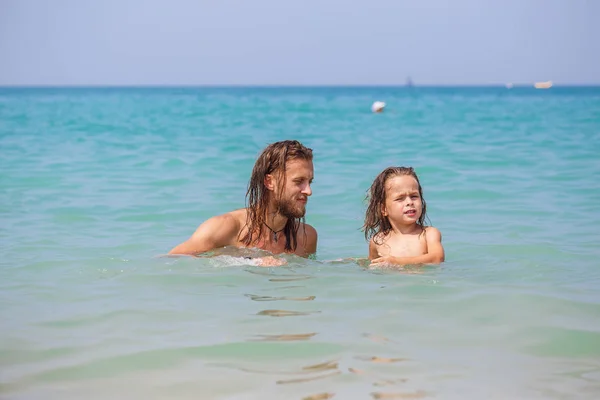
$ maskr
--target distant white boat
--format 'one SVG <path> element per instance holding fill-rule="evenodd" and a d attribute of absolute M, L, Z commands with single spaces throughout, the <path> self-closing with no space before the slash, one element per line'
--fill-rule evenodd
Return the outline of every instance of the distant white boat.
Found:
<path fill-rule="evenodd" d="M 372 104 L 371 108 L 372 112 L 377 113 L 383 112 L 384 109 L 386 105 L 386 103 L 381 101 L 376 101 Z"/>
<path fill-rule="evenodd" d="M 537 89 L 548 89 L 552 87 L 553 85 L 552 81 L 546 81 L 544 82 L 538 82 L 534 83 L 534 87 Z"/>
<path fill-rule="evenodd" d="M 513 88 L 513 83 L 506 83 L 505 86 L 508 90 L 509 89 Z"/>

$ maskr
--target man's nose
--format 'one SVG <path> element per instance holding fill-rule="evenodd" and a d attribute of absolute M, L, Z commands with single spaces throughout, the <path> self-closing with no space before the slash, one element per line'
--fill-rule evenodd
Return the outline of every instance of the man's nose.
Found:
<path fill-rule="evenodd" d="M 302 193 L 308 196 L 311 196 L 312 194 L 312 190 L 310 184 L 306 184 L 306 185 Z"/>

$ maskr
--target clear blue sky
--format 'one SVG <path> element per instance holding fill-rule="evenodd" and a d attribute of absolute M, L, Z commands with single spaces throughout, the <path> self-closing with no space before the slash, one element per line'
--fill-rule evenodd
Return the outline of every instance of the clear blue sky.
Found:
<path fill-rule="evenodd" d="M 600 0 L 298 0 L 0 0 L 0 85 L 134 85 L 153 84 L 190 85 L 213 84 L 403 84 L 409 74 L 417 84 L 452 84 L 527 83 L 551 79 L 557 84 L 600 84 Z"/>

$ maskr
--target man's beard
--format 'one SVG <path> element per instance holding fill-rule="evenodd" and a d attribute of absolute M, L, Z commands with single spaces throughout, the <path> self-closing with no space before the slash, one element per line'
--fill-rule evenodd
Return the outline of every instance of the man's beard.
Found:
<path fill-rule="evenodd" d="M 304 217 L 306 212 L 306 208 L 297 206 L 294 201 L 288 200 L 284 200 L 280 199 L 275 204 L 276 208 L 281 215 L 289 219 L 295 219 Z"/>

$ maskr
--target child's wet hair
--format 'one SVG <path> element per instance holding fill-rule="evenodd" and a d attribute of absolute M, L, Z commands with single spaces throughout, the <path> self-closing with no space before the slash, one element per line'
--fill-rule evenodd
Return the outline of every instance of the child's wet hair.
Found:
<path fill-rule="evenodd" d="M 367 193 L 366 200 L 368 201 L 368 205 L 362 230 L 364 231 L 366 240 L 378 235 L 385 236 L 392 228 L 388 218 L 383 215 L 383 208 L 386 198 L 386 192 L 385 185 L 388 179 L 397 176 L 411 176 L 417 181 L 419 193 L 422 203 L 422 213 L 417 222 L 417 224 L 423 227 L 425 226 L 426 212 L 426 203 L 423 194 L 422 187 L 417 175 L 412 167 L 389 167 L 385 169 L 376 177 Z"/>

